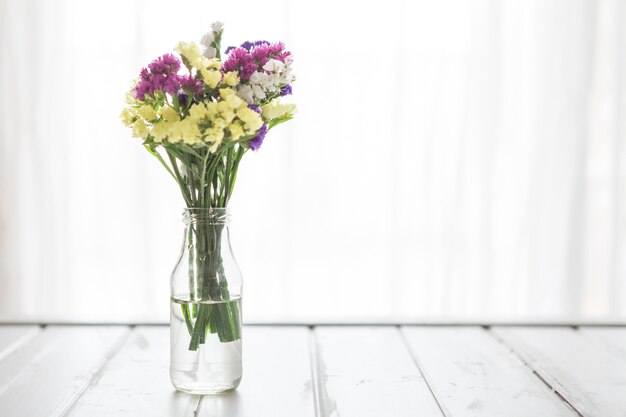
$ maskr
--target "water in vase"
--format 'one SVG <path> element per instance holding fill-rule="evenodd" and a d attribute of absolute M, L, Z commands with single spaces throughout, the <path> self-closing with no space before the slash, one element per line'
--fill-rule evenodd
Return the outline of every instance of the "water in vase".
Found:
<path fill-rule="evenodd" d="M 171 347 L 170 374 L 172 382 L 178 390 L 194 394 L 207 394 L 218 393 L 234 389 L 238 386 L 242 376 L 242 366 L 241 315 L 241 308 L 240 299 L 225 301 L 193 302 L 172 298 L 171 302 L 170 323 L 170 339 Z M 196 331 L 201 330 L 200 342 L 192 342 L 194 328 L 203 317 L 206 325 Z M 224 333 L 226 318 L 230 316 L 231 321 L 228 335 Z M 236 321 L 232 320 L 235 315 Z"/>

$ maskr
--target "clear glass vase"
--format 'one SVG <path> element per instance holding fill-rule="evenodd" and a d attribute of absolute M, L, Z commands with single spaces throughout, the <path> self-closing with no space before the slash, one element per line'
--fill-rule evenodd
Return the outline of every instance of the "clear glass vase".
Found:
<path fill-rule="evenodd" d="M 210 394 L 232 390 L 238 387 L 242 374 L 241 306 L 242 276 L 231 249 L 228 226 L 230 218 L 229 210 L 225 208 L 212 209 L 186 209 L 182 215 L 185 226 L 184 239 L 180 256 L 171 276 L 170 350 L 170 376 L 174 387 L 178 390 L 194 394 Z"/>

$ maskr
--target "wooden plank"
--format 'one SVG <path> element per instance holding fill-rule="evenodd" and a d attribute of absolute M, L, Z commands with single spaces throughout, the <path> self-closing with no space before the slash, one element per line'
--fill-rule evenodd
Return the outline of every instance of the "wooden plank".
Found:
<path fill-rule="evenodd" d="M 0 325 L 0 361 L 9 355 L 29 339 L 35 336 L 39 332 L 41 328 L 35 325 Z"/>
<path fill-rule="evenodd" d="M 584 417 L 623 417 L 626 413 L 626 357 L 619 355 L 603 347 L 593 339 L 571 328 L 541 328 L 521 327 L 515 328 L 493 328 L 494 333 L 517 352 L 524 361 Z"/>
<path fill-rule="evenodd" d="M 206 396 L 202 398 L 198 415 L 203 417 L 214 416 L 245 417 L 256 416 L 287 417 L 311 417 L 315 415 L 313 386 L 310 361 L 309 340 L 309 329 L 305 327 L 269 327 L 255 326 L 244 328 L 243 339 L 243 353 L 244 357 L 242 382 L 236 391 L 216 396 Z"/>
<path fill-rule="evenodd" d="M 157 327 L 136 327 L 124 345 L 102 370 L 100 376 L 78 400 L 69 414 L 72 417 L 129 416 L 172 416 L 181 417 L 193 415 L 201 397 L 176 392 L 169 379 L 169 328 L 165 326 Z"/>
<path fill-rule="evenodd" d="M 424 379 L 415 364 L 397 328 L 393 327 L 319 327 L 314 330 L 317 349 L 317 367 L 319 399 L 318 407 L 320 416 L 362 417 L 373 416 L 416 417 L 442 416 L 443 414 Z"/>
<path fill-rule="evenodd" d="M 129 331 L 128 327 L 64 326 L 46 328 L 35 337 L 25 342 L 0 363 L 0 415 L 13 417 L 54 416 L 62 416 L 86 388 L 100 369 L 119 346 L 124 337 Z"/>
<path fill-rule="evenodd" d="M 569 417 L 578 415 L 571 407 L 556 395 L 519 360 L 511 351 L 480 327 L 406 327 L 402 328 L 411 349 L 418 362 L 425 377 L 447 416 L 506 417 L 548 416 L 555 417 Z"/>

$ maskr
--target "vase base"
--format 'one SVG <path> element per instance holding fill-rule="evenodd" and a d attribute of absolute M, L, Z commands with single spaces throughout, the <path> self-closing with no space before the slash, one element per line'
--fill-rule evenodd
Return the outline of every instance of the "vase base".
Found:
<path fill-rule="evenodd" d="M 171 382 L 177 390 L 186 393 L 196 395 L 212 395 L 224 393 L 235 390 L 239 385 L 241 379 L 239 378 L 231 384 L 210 384 L 198 382 L 179 384 L 173 381 Z"/>

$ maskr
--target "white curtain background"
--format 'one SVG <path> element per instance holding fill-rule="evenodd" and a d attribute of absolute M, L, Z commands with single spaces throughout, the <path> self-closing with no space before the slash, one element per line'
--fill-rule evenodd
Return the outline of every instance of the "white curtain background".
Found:
<path fill-rule="evenodd" d="M 266 0 L 261 2 L 158 1 L 0 0 L 0 317 L 23 320 L 168 320 L 169 275 L 182 242 L 181 200 L 174 182 L 118 120 L 126 90 L 141 67 L 172 48 L 180 40 L 197 41 L 215 19 L 225 21 L 224 46 L 250 39 L 284 40 L 294 54 L 297 78 L 293 98 L 300 110 L 295 120 L 272 131 L 260 151 L 244 158 L 233 203 L 232 243 L 245 276 L 245 316 L 247 321 L 508 320 L 622 319 L 626 317 L 626 4 L 621 1 L 562 0 L 508 1 L 379 1 L 363 2 Z"/>

